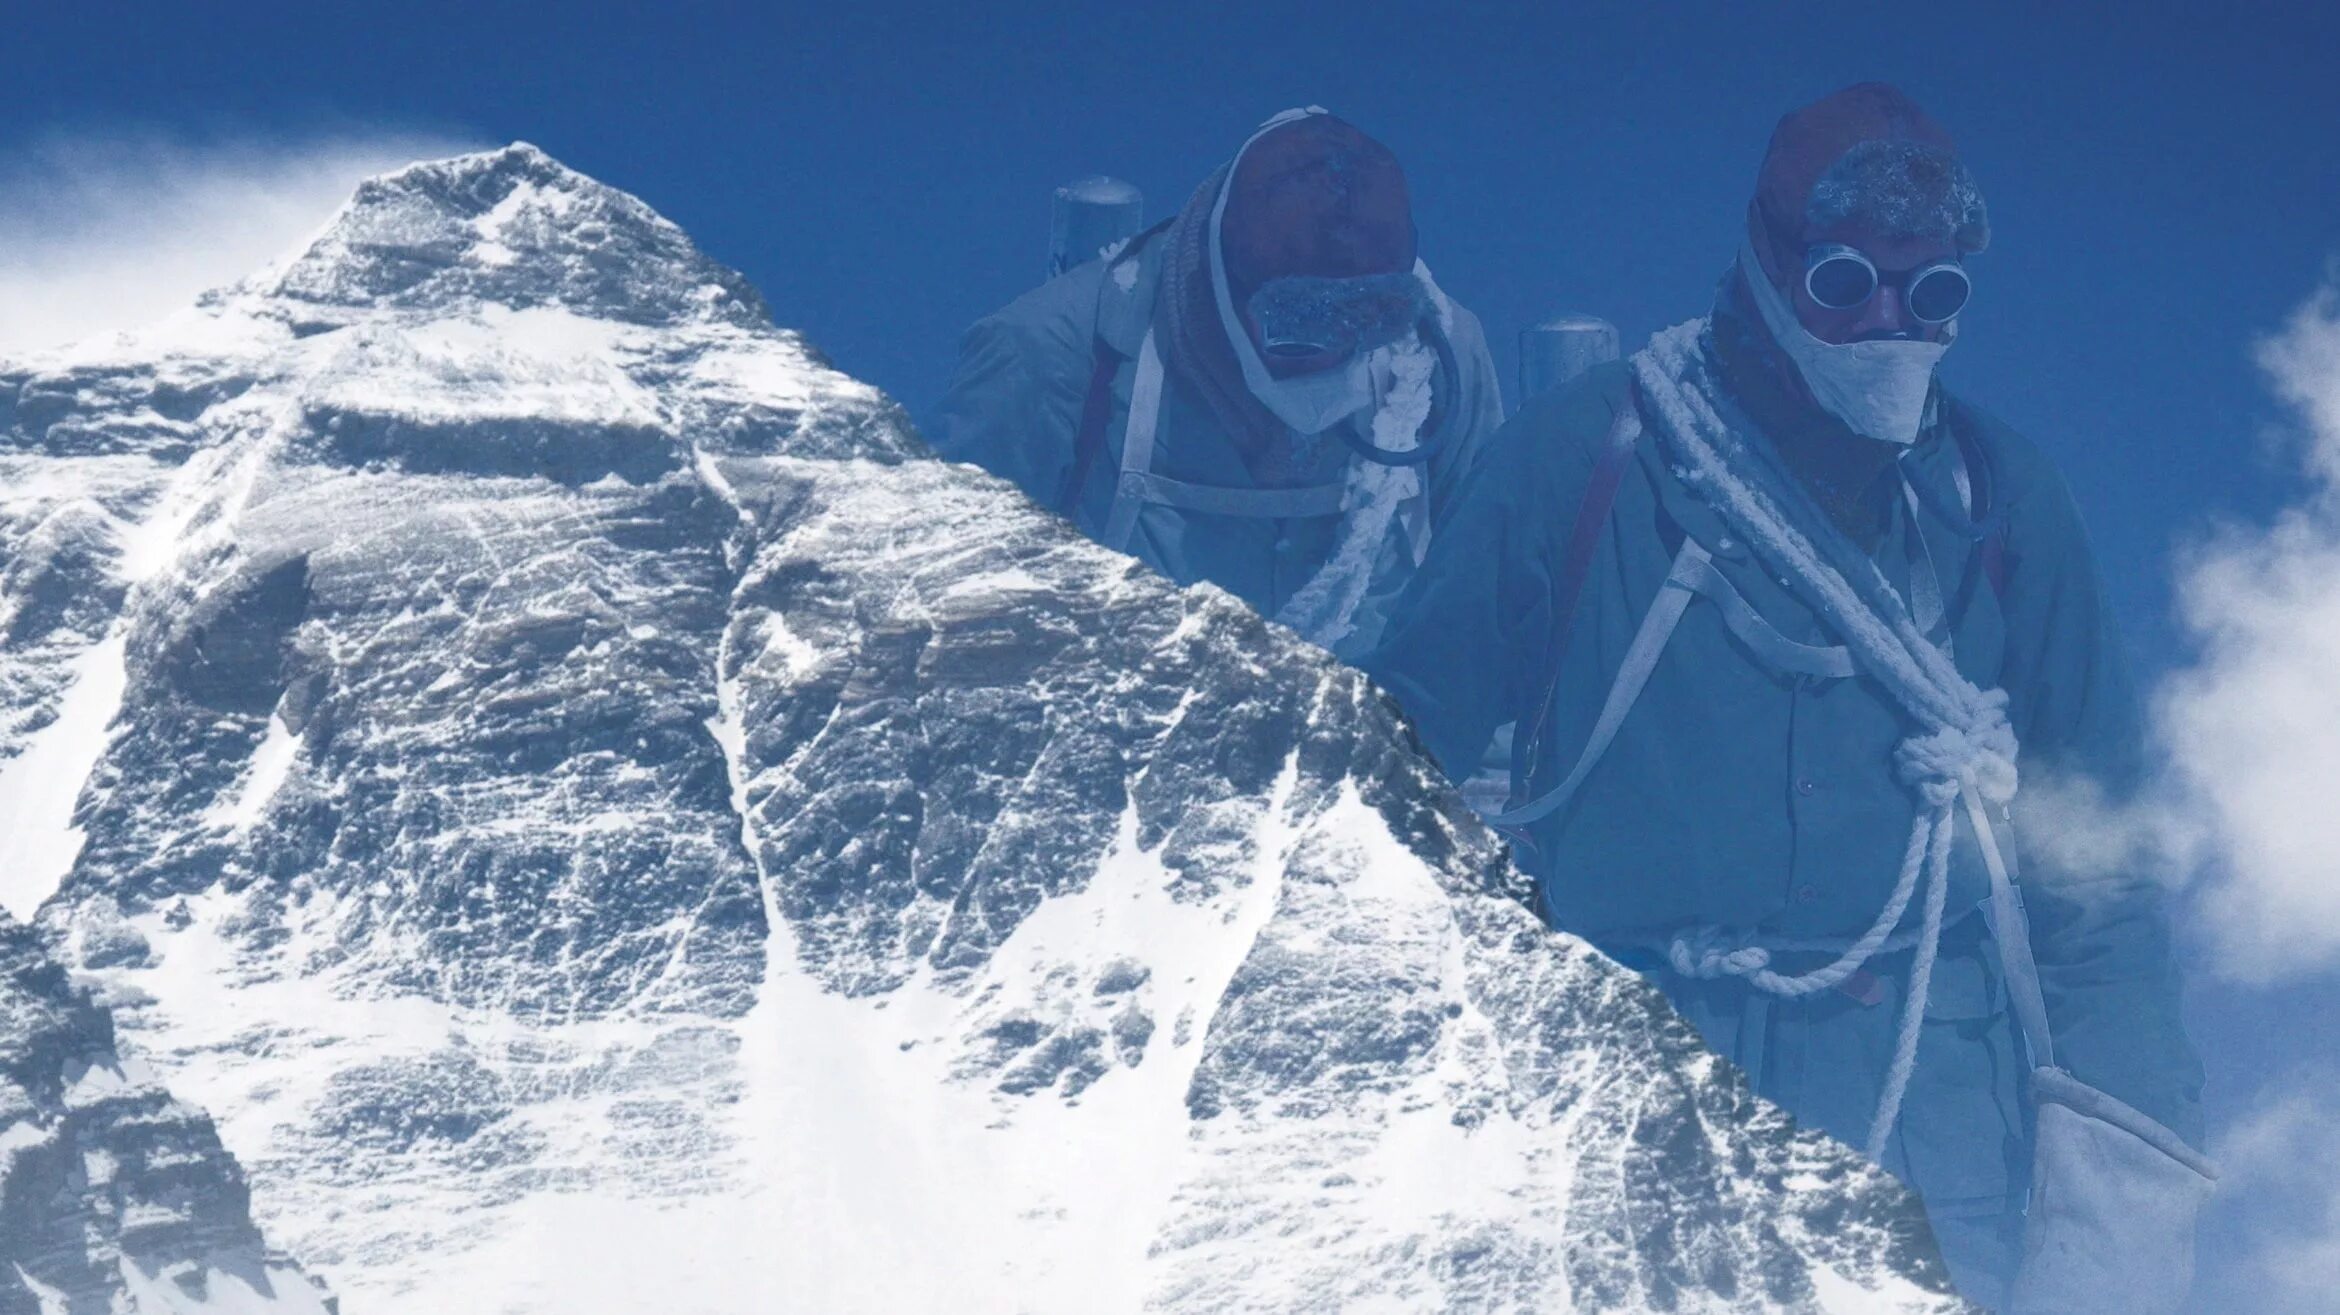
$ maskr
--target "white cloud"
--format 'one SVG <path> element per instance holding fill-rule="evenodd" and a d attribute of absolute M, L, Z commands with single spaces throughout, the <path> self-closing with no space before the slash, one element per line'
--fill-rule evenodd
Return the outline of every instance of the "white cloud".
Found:
<path fill-rule="evenodd" d="M 251 139 L 198 142 L 153 135 L 76 135 L 0 147 L 0 351 L 47 346 L 148 323 L 191 303 L 207 289 L 235 282 L 288 253 L 321 228 L 360 179 L 413 161 L 455 154 L 474 147 L 444 134 L 380 132 L 277 141 Z"/>
<path fill-rule="evenodd" d="M 2194 1296 L 2203 1310 L 2248 1310 L 2273 1315 L 2330 1311 L 2340 1286 L 2340 1177 L 2332 1169 L 2340 1160 L 2340 1073 L 2311 1069 L 2289 1075 L 2219 1139 L 2214 1148 L 2221 1170 L 2220 1192 L 2204 1231 L 2203 1281 Z"/>
<path fill-rule="evenodd" d="M 2283 331 L 2260 345 L 2259 359 L 2278 393 L 2302 420 L 2307 493 L 2266 528 L 2229 528 L 2181 555 L 2177 582 L 2180 620 L 2199 643 L 2199 660 L 2162 687 L 2156 717 L 2188 829 L 2206 844 L 2200 906 L 2221 974 L 2261 984 L 2340 967 L 2340 290 L 2328 289 L 2300 309 Z"/>

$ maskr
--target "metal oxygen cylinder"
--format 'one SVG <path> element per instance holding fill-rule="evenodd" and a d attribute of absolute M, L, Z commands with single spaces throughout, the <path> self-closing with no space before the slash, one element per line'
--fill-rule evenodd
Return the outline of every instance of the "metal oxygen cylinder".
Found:
<path fill-rule="evenodd" d="M 1616 327 L 1600 317 L 1582 314 L 1562 314 L 1524 331 L 1520 334 L 1519 404 L 1561 387 L 1596 365 L 1619 358 L 1620 342 Z"/>
<path fill-rule="evenodd" d="M 1131 183 L 1100 174 L 1080 179 L 1054 189 L 1051 223 L 1048 274 L 1051 278 L 1096 258 L 1102 250 L 1139 232 L 1143 222 L 1143 200 L 1141 191 Z"/>

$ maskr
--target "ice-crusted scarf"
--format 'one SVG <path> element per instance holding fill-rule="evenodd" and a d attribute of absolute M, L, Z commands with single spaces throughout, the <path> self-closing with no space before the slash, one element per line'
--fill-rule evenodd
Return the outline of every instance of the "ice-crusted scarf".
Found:
<path fill-rule="evenodd" d="M 1347 507 L 1335 547 L 1320 570 L 1280 608 L 1275 619 L 1321 647 L 1333 650 L 1354 631 L 1356 612 L 1368 590 L 1400 508 L 1423 491 L 1420 465 L 1397 466 L 1351 457 L 1347 479 Z M 1409 450 L 1421 441 L 1433 407 L 1437 354 L 1415 334 L 1372 354 L 1377 386 L 1371 433 L 1376 446 L 1392 452 Z"/>
<path fill-rule="evenodd" d="M 1869 1141 L 1871 1157 L 1881 1158 L 1914 1065 L 1919 1028 L 1942 926 L 1955 807 L 1964 799 L 1980 831 L 1982 802 L 2005 807 L 2017 792 L 2017 747 L 2003 690 L 1980 690 L 1960 673 L 1950 655 L 1923 635 L 1906 603 L 1868 555 L 1858 550 L 1787 472 L 1759 430 L 1740 413 L 1719 380 L 1708 323 L 1698 319 L 1661 332 L 1633 360 L 1633 370 L 1668 463 L 1772 571 L 1793 582 L 1821 611 L 1861 663 L 1919 727 L 1897 747 L 1896 768 L 1918 800 L 1911 836 L 1894 889 L 1873 925 L 1822 969 L 1790 977 L 1770 970 L 1768 950 L 1710 928 L 1676 938 L 1669 955 L 1676 970 L 1701 979 L 1735 975 L 1772 994 L 1796 998 L 1838 985 L 1892 939 L 1923 874 L 1927 891 L 1896 1052 Z"/>

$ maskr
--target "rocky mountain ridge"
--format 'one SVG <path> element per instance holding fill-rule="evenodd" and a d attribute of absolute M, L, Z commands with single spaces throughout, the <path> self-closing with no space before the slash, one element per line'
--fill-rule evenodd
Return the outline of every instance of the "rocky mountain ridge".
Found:
<path fill-rule="evenodd" d="M 859 1310 L 1953 1310 L 1914 1203 L 1883 1175 L 1756 1101 L 1634 975 L 1532 918 L 1500 853 L 1365 681 L 1211 589 L 1181 590 L 1088 543 L 987 475 L 930 460 L 898 409 L 770 322 L 755 293 L 642 203 L 519 145 L 373 179 L 303 253 L 150 332 L 0 366 L 0 874 L 0 902 L 30 918 L 114 1010 L 125 1049 L 218 1120 L 262 1227 L 358 1310 Z"/>

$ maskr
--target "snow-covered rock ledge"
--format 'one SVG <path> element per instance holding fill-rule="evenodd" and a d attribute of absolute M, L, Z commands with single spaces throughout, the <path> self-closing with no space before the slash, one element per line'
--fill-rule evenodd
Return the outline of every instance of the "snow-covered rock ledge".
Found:
<path fill-rule="evenodd" d="M 51 1315 L 88 1310 L 133 1315 L 326 1315 L 336 1304 L 286 1257 L 268 1248 L 251 1220 L 245 1177 L 223 1148 L 209 1119 L 162 1091 L 145 1065 L 116 1053 L 110 1016 L 72 983 L 41 937 L 0 911 L 0 1315 Z"/>

